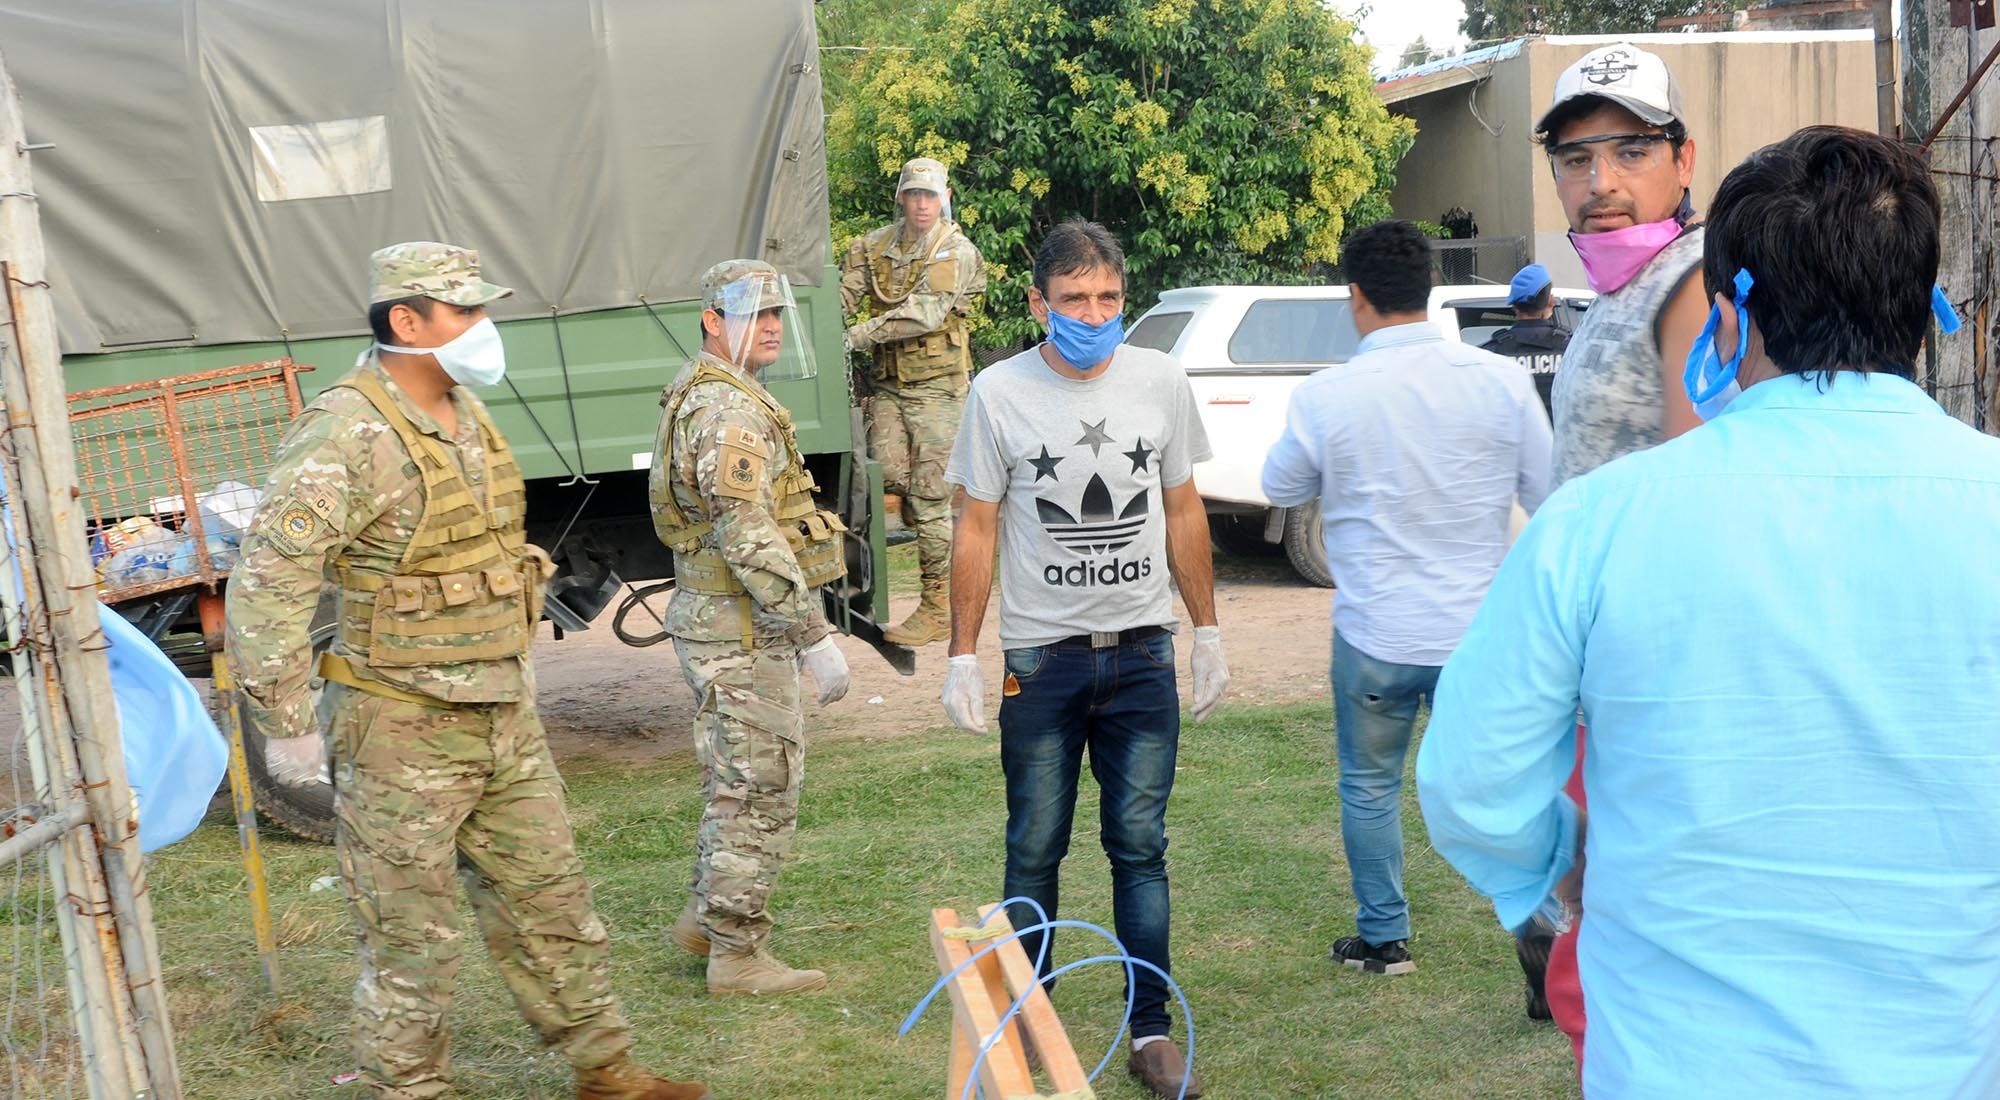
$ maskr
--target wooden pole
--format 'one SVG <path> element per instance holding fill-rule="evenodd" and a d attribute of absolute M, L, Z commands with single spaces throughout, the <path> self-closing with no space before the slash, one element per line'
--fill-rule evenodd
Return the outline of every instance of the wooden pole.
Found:
<path fill-rule="evenodd" d="M 106 963 L 118 963 L 116 1008 L 127 1011 L 142 1054 L 133 1076 L 147 1100 L 179 1100 L 181 1092 L 131 788 L 127 780 L 98 606 L 92 595 L 96 580 L 86 545 L 66 399 L 29 157 L 31 150 L 16 92 L 0 57 L 0 197 L 0 277 L 15 354 L 0 356 L 0 390 L 7 400 L 7 428 L 20 494 L 12 500 L 17 532 L 26 531 L 18 556 L 35 561 L 36 586 L 26 592 L 30 638 L 46 629 L 46 645 L 31 645 L 28 658 L 38 669 L 36 682 L 50 690 L 50 742 L 72 745 L 92 826 L 70 834 L 94 839 L 114 931 L 105 944 Z"/>
<path fill-rule="evenodd" d="M 1893 26 L 1894 0 L 1872 0 L 1872 15 L 1874 34 L 1874 56 L 1877 100 L 1878 132 L 1885 136 L 1894 137 L 1898 134 L 1896 47 Z"/>
<path fill-rule="evenodd" d="M 106 937 L 115 931 L 105 915 L 110 903 L 101 881 L 93 836 L 77 828 L 47 852 L 47 865 L 63 952 L 71 1024 L 83 1052 L 86 1082 L 93 1099 L 130 1096 L 137 1086 L 129 1068 L 140 1053 L 134 1034 L 121 1027 L 110 964 L 102 952 Z M 5 509 L 8 523 L 0 539 L 0 598 L 22 714 L 24 740 L 37 799 L 55 813 L 89 815 L 78 793 L 81 783 L 67 754 L 60 751 L 48 732 L 55 727 L 49 693 L 41 688 L 29 647 L 46 641 L 38 634 L 30 635 L 22 603 L 25 592 L 34 590 L 34 561 L 14 551 L 27 538 L 14 509 Z M 20 486 L 8 431 L 0 440 L 7 461 L 0 461 L 8 500 L 20 499 Z M 0 358 L 13 354 L 10 341 L 0 340 Z M 17 575 L 23 582 L 19 589 L 9 580 Z"/>
<path fill-rule="evenodd" d="M 213 690 L 218 726 L 227 733 L 229 744 L 228 777 L 236 818 L 250 904 L 253 935 L 267 991 L 276 994 L 279 989 L 278 955 L 269 903 L 267 875 L 261 853 L 254 804 L 254 794 L 248 774 L 243 727 L 233 676 L 221 651 L 224 609 L 221 595 L 203 593 L 196 597 L 204 636 L 211 640 Z"/>

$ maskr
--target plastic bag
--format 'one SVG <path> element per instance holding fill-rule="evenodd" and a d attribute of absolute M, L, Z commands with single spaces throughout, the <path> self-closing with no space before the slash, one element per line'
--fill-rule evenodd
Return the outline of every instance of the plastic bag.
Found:
<path fill-rule="evenodd" d="M 184 838 L 200 823 L 223 778 L 227 763 L 227 743 L 204 708 L 200 692 L 150 640 L 115 611 L 100 606 L 100 619 L 110 646 L 107 652 L 128 780 L 138 802 L 141 849 L 150 852 Z"/>
<path fill-rule="evenodd" d="M 173 534 L 155 526 L 145 541 L 130 544 L 112 554 L 104 563 L 101 571 L 106 584 L 114 589 L 146 584 L 167 579 L 174 575 L 174 561 L 184 545 L 192 562 L 192 540 L 190 536 Z"/>
<path fill-rule="evenodd" d="M 212 492 L 200 495 L 196 500 L 202 529 L 211 536 L 220 535 L 239 537 L 247 531 L 262 496 L 261 492 L 243 483 L 234 480 L 221 482 Z"/>

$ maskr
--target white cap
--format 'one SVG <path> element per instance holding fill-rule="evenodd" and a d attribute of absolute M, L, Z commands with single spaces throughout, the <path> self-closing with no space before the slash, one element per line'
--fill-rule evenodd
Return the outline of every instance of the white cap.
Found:
<path fill-rule="evenodd" d="M 1557 78 L 1552 104 L 1536 125 L 1537 133 L 1546 133 L 1550 118 L 1567 103 L 1580 98 L 1597 97 L 1622 107 L 1649 124 L 1659 126 L 1686 121 L 1681 94 L 1675 78 L 1659 56 L 1622 42 L 1593 50 L 1566 68 Z"/>

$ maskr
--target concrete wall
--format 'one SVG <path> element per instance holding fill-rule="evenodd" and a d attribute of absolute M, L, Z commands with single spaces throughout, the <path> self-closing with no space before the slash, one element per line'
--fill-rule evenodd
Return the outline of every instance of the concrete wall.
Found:
<path fill-rule="evenodd" d="M 1393 105 L 1392 110 L 1409 115 L 1418 125 L 1418 135 L 1411 150 L 1399 164 L 1391 204 L 1397 216 L 1434 222 L 1450 207 L 1460 206 L 1474 213 L 1482 237 L 1532 234 L 1534 226 L 1534 196 L 1524 182 L 1539 154 L 1528 138 L 1532 125 L 1530 71 L 1525 54 L 1499 63 L 1486 83 L 1450 88 Z M 1481 117 L 1498 135 L 1481 125 Z M 1468 103 L 1477 107 L 1477 119 Z"/>
<path fill-rule="evenodd" d="M 1453 204 L 1475 213 L 1483 236 L 1528 235 L 1535 260 L 1548 266 L 1559 285 L 1583 286 L 1581 268 L 1566 237 L 1568 228 L 1545 157 L 1531 142 L 1533 125 L 1551 100 L 1557 74 L 1574 59 L 1617 38 L 1553 37 L 1531 40 L 1519 55 L 1500 62 L 1478 92 L 1478 111 L 1501 135 L 1488 134 L 1467 108 L 1467 87 L 1448 88 L 1393 104 L 1391 109 L 1414 118 L 1420 128 L 1413 149 L 1402 163 L 1391 202 L 1398 216 L 1432 220 Z M 1693 199 L 1699 212 L 1725 173 L 1747 154 L 1808 124 L 1831 123 L 1874 129 L 1875 116 L 1873 44 L 1868 32 L 1752 33 L 1710 35 L 1657 34 L 1622 39 L 1662 56 L 1679 80 L 1697 155 Z"/>

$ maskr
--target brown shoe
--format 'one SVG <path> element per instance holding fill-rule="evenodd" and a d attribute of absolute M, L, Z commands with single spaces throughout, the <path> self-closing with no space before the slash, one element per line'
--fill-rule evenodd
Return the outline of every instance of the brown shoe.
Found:
<path fill-rule="evenodd" d="M 695 955 L 707 956 L 711 949 L 710 938 L 699 922 L 697 902 L 691 897 L 686 906 L 670 932 L 670 939 L 679 947 Z"/>
<path fill-rule="evenodd" d="M 1131 1054 L 1128 1061 L 1128 1071 L 1158 1097 L 1171 1100 L 1183 1097 L 1187 1100 L 1197 1100 L 1204 1092 L 1199 1077 L 1187 1068 L 1181 1053 L 1170 1039 L 1149 1043 Z M 1186 1080 L 1186 1092 L 1181 1091 L 1184 1076 Z"/>
<path fill-rule="evenodd" d="M 712 1093 L 704 1084 L 697 1082 L 676 1082 L 662 1078 L 638 1066 L 627 1057 L 622 1056 L 611 1064 L 593 1069 L 577 1068 L 577 1100 L 712 1100 Z"/>

